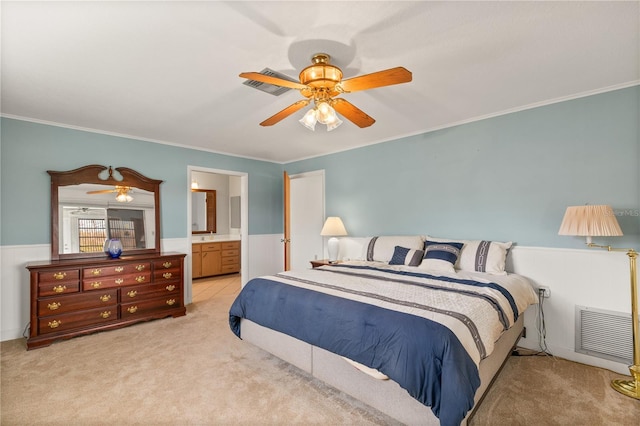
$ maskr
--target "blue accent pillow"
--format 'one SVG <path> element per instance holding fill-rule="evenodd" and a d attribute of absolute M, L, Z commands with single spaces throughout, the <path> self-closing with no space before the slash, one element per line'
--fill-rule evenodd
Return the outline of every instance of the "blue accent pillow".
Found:
<path fill-rule="evenodd" d="M 399 265 L 418 266 L 422 261 L 424 254 L 424 250 L 411 249 L 399 246 L 395 246 L 393 255 L 389 262 L 389 265 Z"/>
<path fill-rule="evenodd" d="M 426 240 L 424 247 L 424 256 L 419 268 L 437 271 L 450 272 L 455 272 L 454 266 L 460 255 L 464 243 L 450 242 L 436 242 Z"/>

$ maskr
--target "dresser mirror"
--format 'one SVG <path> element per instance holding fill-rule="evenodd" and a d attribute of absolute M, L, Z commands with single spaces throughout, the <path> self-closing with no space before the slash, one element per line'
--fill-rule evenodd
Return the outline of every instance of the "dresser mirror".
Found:
<path fill-rule="evenodd" d="M 91 165 L 68 171 L 47 171 L 51 178 L 51 259 L 105 257 L 104 244 L 107 239 L 116 238 L 122 242 L 124 255 L 148 253 L 160 253 L 159 189 L 161 180 L 150 179 L 131 169 L 122 167 L 115 168 L 98 165 Z"/>
<path fill-rule="evenodd" d="M 217 229 L 216 222 L 217 222 L 216 213 L 216 190 L 198 189 L 192 189 L 192 233 L 196 234 L 215 233 Z"/>

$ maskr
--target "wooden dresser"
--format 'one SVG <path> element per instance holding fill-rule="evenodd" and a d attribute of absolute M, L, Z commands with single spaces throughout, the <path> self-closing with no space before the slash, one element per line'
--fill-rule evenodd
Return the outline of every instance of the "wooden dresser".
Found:
<path fill-rule="evenodd" d="M 151 254 L 124 256 L 118 259 L 105 258 L 69 259 L 27 264 L 30 275 L 31 296 L 30 301 L 30 331 L 26 349 L 32 349 L 49 345 L 56 340 L 127 326 L 139 322 L 171 316 L 176 317 L 186 314 L 183 298 L 184 253 L 153 253 Z"/>
<path fill-rule="evenodd" d="M 210 242 L 192 243 L 192 255 L 193 259 L 192 278 L 198 278 L 240 272 L 240 253 L 241 241 L 221 241 L 217 242 L 211 241 Z"/>

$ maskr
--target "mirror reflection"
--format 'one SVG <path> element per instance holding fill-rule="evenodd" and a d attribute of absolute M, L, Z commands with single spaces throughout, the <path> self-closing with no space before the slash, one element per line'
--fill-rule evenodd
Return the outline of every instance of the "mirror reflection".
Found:
<path fill-rule="evenodd" d="M 215 233 L 217 231 L 216 202 L 216 190 L 196 189 L 192 189 L 192 234 Z"/>
<path fill-rule="evenodd" d="M 154 193 L 134 187 L 120 187 L 112 185 L 78 184 L 58 187 L 58 216 L 59 220 L 58 235 L 58 253 L 63 254 L 88 253 L 100 253 L 104 251 L 105 240 L 113 237 L 121 240 L 124 251 L 140 249 L 155 249 L 156 215 Z"/>

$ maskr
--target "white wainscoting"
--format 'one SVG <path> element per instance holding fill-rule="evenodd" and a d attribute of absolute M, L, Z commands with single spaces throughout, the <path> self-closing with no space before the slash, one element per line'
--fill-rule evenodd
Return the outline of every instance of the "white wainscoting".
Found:
<path fill-rule="evenodd" d="M 50 244 L 34 245 L 0 246 L 0 341 L 4 341 L 21 338 L 29 322 L 30 308 L 30 292 L 29 273 L 25 267 L 27 263 L 50 260 Z M 243 258 L 248 260 L 242 264 L 242 284 L 246 283 L 250 278 L 277 273 L 283 269 L 283 246 L 281 241 L 283 234 L 269 234 L 267 235 L 251 235 L 247 236 L 248 244 L 242 244 Z M 191 253 L 190 240 L 186 238 L 161 239 L 161 251 L 166 252 L 174 252 L 187 253 L 185 260 L 185 304 L 191 303 L 192 298 L 191 273 Z"/>
<path fill-rule="evenodd" d="M 618 312 L 631 313 L 629 258 L 625 253 L 594 249 L 563 249 L 515 246 L 510 252 L 507 269 L 529 278 L 535 286 L 549 286 L 551 297 L 544 300 L 543 307 L 546 326 L 546 342 L 549 352 L 556 356 L 582 363 L 608 369 L 623 374 L 629 375 L 628 367 L 623 364 L 575 352 L 575 306 L 579 305 Z M 527 338 L 520 340 L 520 346 L 535 350 L 539 348 L 535 306 L 530 308 L 525 314 L 525 326 L 527 330 Z"/>
<path fill-rule="evenodd" d="M 0 246 L 0 317 L 1 337 L 2 341 L 20 338 L 29 323 L 30 307 L 30 283 L 29 272 L 25 267 L 27 263 L 50 259 L 51 246 L 49 244 L 41 245 Z"/>
<path fill-rule="evenodd" d="M 284 270 L 284 246 L 280 239 L 284 238 L 283 234 L 266 234 L 264 235 L 250 235 L 249 253 L 248 278 L 249 279 L 264 275 L 271 275 Z M 246 282 L 243 278 L 243 286 Z"/>
<path fill-rule="evenodd" d="M 575 306 L 579 305 L 613 311 L 630 313 L 629 262 L 625 253 L 593 249 L 582 250 L 516 246 L 511 251 L 508 261 L 508 270 L 528 277 L 536 287 L 540 285 L 550 287 L 551 297 L 543 302 L 546 326 L 546 342 L 549 352 L 557 356 L 586 364 L 602 367 L 624 374 L 628 374 L 627 365 L 574 352 L 575 332 Z M 27 263 L 49 259 L 50 249 L 48 245 L 0 246 L 0 307 L 1 341 L 21 338 L 29 320 L 29 275 L 25 267 Z M 254 277 L 273 274 L 283 270 L 283 246 L 281 242 L 282 234 L 249 235 L 245 258 L 248 264 L 243 266 L 243 283 Z M 536 324 L 536 306 L 529 308 L 525 315 L 527 338 L 521 340 L 519 345 L 534 350 L 539 348 Z M 190 253 L 189 238 L 162 239 L 162 250 Z M 185 261 L 185 301 L 191 302 L 191 259 L 188 255 Z"/>

